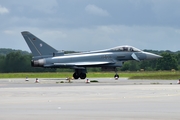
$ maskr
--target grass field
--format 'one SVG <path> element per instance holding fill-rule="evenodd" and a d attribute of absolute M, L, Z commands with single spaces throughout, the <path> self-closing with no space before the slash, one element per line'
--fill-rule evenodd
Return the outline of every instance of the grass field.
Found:
<path fill-rule="evenodd" d="M 123 72 L 119 71 L 120 78 L 121 77 L 128 77 L 130 79 L 163 79 L 172 80 L 176 80 L 180 78 L 180 71 L 163 71 L 145 72 L 146 71 L 140 72 Z M 0 73 L 0 78 L 27 78 L 25 77 L 32 78 L 63 78 L 72 77 L 73 72 L 54 72 L 51 73 L 49 72 L 45 73 Z M 97 78 L 110 77 L 112 78 L 115 74 L 114 72 L 91 72 L 87 73 L 87 78 Z"/>

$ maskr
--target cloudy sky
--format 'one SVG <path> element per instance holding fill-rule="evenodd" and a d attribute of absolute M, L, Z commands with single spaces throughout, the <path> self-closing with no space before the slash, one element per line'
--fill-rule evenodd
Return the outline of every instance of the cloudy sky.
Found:
<path fill-rule="evenodd" d="M 109 48 L 122 45 L 130 45 L 142 49 L 163 50 L 180 51 L 180 0 L 0 0 L 0 48 L 9 48 L 30 51 L 21 34 L 22 31 L 29 31 L 55 48 L 59 50 L 67 50 L 82 51 L 97 50 Z"/>

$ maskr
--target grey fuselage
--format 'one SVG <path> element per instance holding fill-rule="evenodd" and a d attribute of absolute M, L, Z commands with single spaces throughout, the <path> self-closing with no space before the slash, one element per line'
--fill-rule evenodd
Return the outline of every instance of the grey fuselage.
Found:
<path fill-rule="evenodd" d="M 124 61 L 131 60 L 135 60 L 132 56 L 134 53 L 139 60 L 143 60 L 147 59 L 146 53 L 142 51 L 138 50 L 139 51 L 133 51 L 113 49 L 109 49 L 107 50 L 97 51 L 78 53 L 70 54 L 66 54 L 58 56 L 55 55 L 50 57 L 39 59 L 34 61 L 34 63 L 38 63 L 34 65 L 36 66 L 43 67 L 58 68 L 58 67 L 63 68 L 67 68 L 84 67 L 105 67 L 120 67 L 123 65 Z"/>

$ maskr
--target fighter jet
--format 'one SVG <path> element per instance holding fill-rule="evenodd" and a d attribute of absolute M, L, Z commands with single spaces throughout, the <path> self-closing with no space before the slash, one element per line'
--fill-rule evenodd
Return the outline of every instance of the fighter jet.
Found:
<path fill-rule="evenodd" d="M 119 78 L 119 75 L 117 74 L 117 70 L 118 67 L 122 67 L 124 62 L 130 60 L 134 60 L 138 61 L 145 60 L 161 58 L 161 56 L 152 53 L 146 52 L 143 51 L 134 47 L 126 45 L 122 46 L 118 46 L 113 48 L 95 51 L 66 54 L 62 51 L 59 51 L 49 45 L 34 35 L 27 31 L 23 31 L 22 34 L 31 51 L 33 56 L 31 62 L 31 66 L 34 67 L 55 68 L 71 68 L 75 71 L 73 75 L 74 79 L 80 79 L 78 78 L 85 79 L 86 77 L 87 69 L 85 68 L 90 67 L 101 67 L 103 71 L 104 70 L 114 70 L 116 73 L 113 77 Z"/>

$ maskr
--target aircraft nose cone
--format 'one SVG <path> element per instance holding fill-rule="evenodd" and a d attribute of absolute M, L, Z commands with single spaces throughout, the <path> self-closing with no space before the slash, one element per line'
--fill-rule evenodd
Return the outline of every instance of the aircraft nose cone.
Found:
<path fill-rule="evenodd" d="M 146 59 L 155 59 L 162 58 L 162 56 L 151 53 L 146 52 Z"/>

